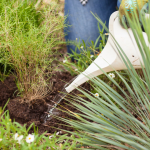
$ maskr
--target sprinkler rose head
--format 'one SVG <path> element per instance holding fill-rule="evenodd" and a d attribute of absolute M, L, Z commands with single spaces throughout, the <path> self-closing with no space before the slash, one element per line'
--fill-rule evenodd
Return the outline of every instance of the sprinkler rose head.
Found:
<path fill-rule="evenodd" d="M 109 23 L 109 30 L 110 32 L 108 40 L 106 45 L 101 53 L 85 71 L 78 75 L 76 79 L 68 86 L 65 88 L 68 93 L 69 93 L 76 88 L 85 82 L 89 80 L 89 78 L 93 78 L 99 75 L 103 74 L 103 72 L 108 72 L 116 70 L 123 70 L 127 69 L 121 58 L 118 50 L 119 48 L 115 41 L 113 40 L 115 39 L 126 55 L 130 61 L 134 68 L 139 69 L 137 68 L 141 68 L 141 64 L 143 64 L 142 58 L 132 31 L 130 28 L 127 30 L 122 27 L 118 16 L 118 10 L 111 15 Z M 143 36 L 147 45 L 148 45 L 148 39 L 146 33 L 143 32 Z"/>

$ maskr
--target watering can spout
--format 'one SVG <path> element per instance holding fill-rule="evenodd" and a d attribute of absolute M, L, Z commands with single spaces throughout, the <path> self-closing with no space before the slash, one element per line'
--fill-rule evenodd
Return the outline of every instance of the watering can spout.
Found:
<path fill-rule="evenodd" d="M 141 64 L 143 64 L 142 57 L 135 39 L 132 31 L 129 27 L 129 29 L 124 29 L 120 24 L 119 18 L 118 15 L 118 10 L 111 15 L 109 22 L 109 33 L 110 31 L 111 35 L 109 35 L 107 43 L 103 50 L 100 54 L 85 71 L 78 75 L 76 79 L 67 87 L 64 89 L 69 93 L 76 88 L 87 81 L 91 78 L 93 78 L 99 75 L 103 74 L 103 72 L 109 72 L 115 70 L 123 70 L 127 69 L 126 66 L 122 60 L 119 53 L 118 49 L 121 49 L 118 47 L 120 46 L 122 50 L 126 55 L 129 61 L 130 61 L 134 68 L 138 69 L 141 68 Z M 143 32 L 143 36 L 147 45 L 149 45 L 147 34 Z M 114 38 L 117 41 L 115 42 L 114 43 Z M 117 44 L 115 43 L 119 43 L 119 46 Z"/>

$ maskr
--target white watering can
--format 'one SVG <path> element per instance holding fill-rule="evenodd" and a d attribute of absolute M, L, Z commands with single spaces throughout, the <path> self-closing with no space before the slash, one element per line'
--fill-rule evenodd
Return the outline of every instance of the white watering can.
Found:
<path fill-rule="evenodd" d="M 120 46 L 127 56 L 131 63 L 135 69 L 141 68 L 142 58 L 131 29 L 124 29 L 119 22 L 118 11 L 116 11 L 111 15 L 109 23 L 109 32 L 113 35 L 111 36 L 110 34 L 106 45 L 101 53 L 86 70 L 79 75 L 77 77 L 69 86 L 65 88 L 68 93 L 69 93 L 76 88 L 82 84 L 89 80 L 89 78 L 93 78 L 99 75 L 103 74 L 103 70 L 105 72 L 109 72 L 115 70 L 123 70 L 127 69 L 120 56 L 116 45 L 114 43 L 112 36 L 113 36 L 115 40 L 119 43 Z M 143 36 L 147 45 L 148 45 L 148 39 L 146 33 L 143 32 Z M 149 17 L 148 13 L 147 15 L 146 13 L 146 17 Z"/>

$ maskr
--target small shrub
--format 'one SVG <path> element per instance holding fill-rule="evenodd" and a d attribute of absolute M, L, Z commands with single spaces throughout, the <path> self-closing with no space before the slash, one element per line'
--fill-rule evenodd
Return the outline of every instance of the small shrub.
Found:
<path fill-rule="evenodd" d="M 56 7 L 49 6 L 44 8 L 40 9 L 40 5 L 36 8 L 34 2 L 29 0 L 2 0 L 0 3 L 0 40 L 1 42 L 0 53 L 4 55 L 0 58 L 4 65 L 6 63 L 11 65 L 14 71 L 14 75 L 16 76 L 16 81 L 20 95 L 22 95 L 27 103 L 39 97 L 40 98 L 44 97 L 49 91 L 46 79 L 50 78 L 51 74 L 54 69 L 52 64 L 56 57 L 57 51 L 59 44 L 63 43 L 62 39 L 63 35 L 62 28 L 64 27 L 63 18 L 59 16 Z"/>

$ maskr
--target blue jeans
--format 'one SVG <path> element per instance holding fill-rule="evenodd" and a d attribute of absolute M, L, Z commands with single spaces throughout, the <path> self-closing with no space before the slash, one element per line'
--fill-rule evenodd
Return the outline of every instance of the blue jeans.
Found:
<path fill-rule="evenodd" d="M 98 24 L 97 26 L 98 21 L 95 18 L 91 13 L 92 12 L 98 15 L 100 19 L 104 22 L 106 22 L 106 26 L 108 26 L 109 20 L 110 15 L 115 11 L 117 10 L 116 8 L 120 6 L 120 0 L 89 0 L 87 4 L 84 6 L 81 4 L 79 0 L 65 0 L 65 15 L 67 16 L 66 23 L 70 25 L 72 25 L 71 26 L 64 29 L 64 31 L 66 35 L 65 37 L 66 41 L 70 41 L 76 40 L 76 38 L 83 40 L 87 43 L 91 41 L 91 40 L 95 42 L 99 35 Z M 72 53 L 70 49 L 75 50 L 75 46 L 73 45 L 67 45 L 67 49 L 68 53 Z M 81 51 L 77 50 L 78 53 L 81 53 L 79 52 Z"/>

